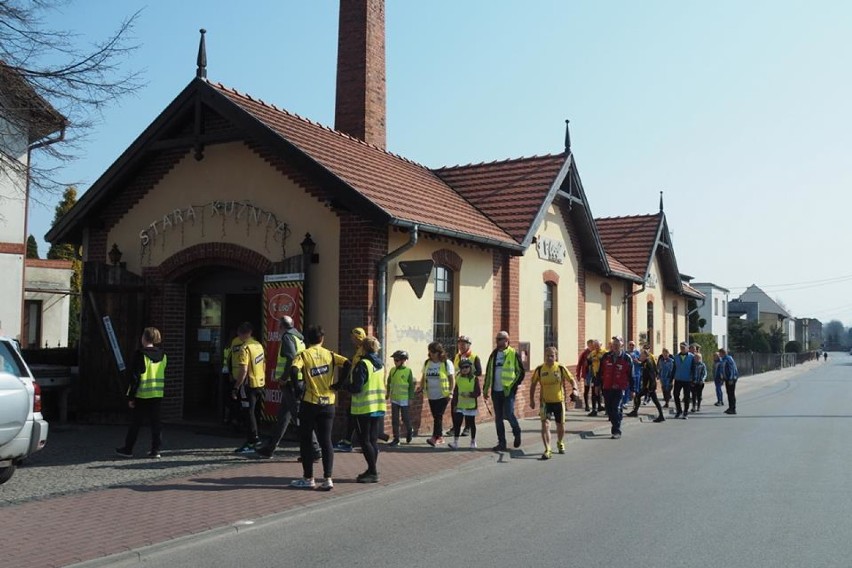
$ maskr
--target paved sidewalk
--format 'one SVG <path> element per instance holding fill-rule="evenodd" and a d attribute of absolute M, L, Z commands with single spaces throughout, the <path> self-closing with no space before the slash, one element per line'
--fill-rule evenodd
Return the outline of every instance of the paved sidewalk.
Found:
<path fill-rule="evenodd" d="M 497 441 L 492 423 L 479 425 L 479 451 L 434 449 L 425 444 L 425 438 L 417 438 L 411 446 L 384 449 L 378 463 L 383 482 L 376 485 L 355 484 L 354 477 L 366 467 L 361 453 L 335 454 L 335 489 L 331 493 L 290 489 L 289 482 L 302 474 L 293 447 L 278 452 L 273 460 L 235 458 L 231 453 L 235 440 L 213 438 L 217 443 L 202 435 L 185 432 L 188 447 L 207 441 L 210 447 L 170 450 L 160 462 L 143 459 L 100 462 L 96 471 L 122 472 L 130 478 L 93 491 L 83 483 L 71 494 L 49 497 L 49 493 L 36 499 L 4 505 L 0 522 L 0 548 L 4 554 L 4 563 L 21 568 L 32 566 L 61 566 L 100 558 L 214 530 L 237 530 L 254 519 L 296 511 L 348 495 L 378 490 L 383 486 L 430 477 L 442 472 L 478 467 L 506 459 L 539 455 L 542 449 L 538 419 L 523 420 L 523 448 L 500 455 L 489 450 Z M 554 467 L 564 467 L 570 460 L 572 444 L 595 434 L 608 436 L 609 425 L 605 417 L 587 418 L 584 411 L 574 410 L 568 412 L 567 456 L 553 456 Z M 809 364 L 790 370 L 764 374 L 751 385 L 744 385 L 741 393 L 809 369 Z M 80 446 L 89 448 L 92 432 L 83 427 Z M 625 420 L 625 437 L 638 425 L 636 419 Z M 53 466 L 71 469 L 86 467 L 82 463 Z M 15 475 L 28 476 L 34 468 L 24 467 Z M 641 407 L 644 415 L 653 414 L 653 407 Z M 94 561 L 102 566 L 118 559 Z M 188 474 L 183 468 L 198 468 Z M 5 485 L 0 492 L 6 498 Z"/>

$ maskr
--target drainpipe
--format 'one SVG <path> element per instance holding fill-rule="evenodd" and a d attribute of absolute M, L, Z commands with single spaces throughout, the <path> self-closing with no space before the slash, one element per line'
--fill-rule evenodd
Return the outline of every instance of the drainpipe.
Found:
<path fill-rule="evenodd" d="M 388 265 L 390 261 L 412 248 L 418 243 L 418 233 L 419 225 L 415 224 L 411 229 L 409 241 L 400 247 L 388 254 L 379 261 L 377 265 L 378 275 L 378 316 L 376 326 L 376 335 L 379 340 L 381 353 L 383 358 L 388 357 L 385 353 L 386 342 L 387 302 Z"/>
<path fill-rule="evenodd" d="M 625 294 L 623 298 L 623 333 L 626 338 L 630 331 L 628 328 L 629 316 L 627 312 L 627 303 L 628 299 L 637 295 L 643 292 L 646 288 L 646 281 L 643 281 L 642 286 L 637 290 L 633 292 Z M 630 340 L 629 336 L 625 341 L 626 346 L 626 341 Z"/>

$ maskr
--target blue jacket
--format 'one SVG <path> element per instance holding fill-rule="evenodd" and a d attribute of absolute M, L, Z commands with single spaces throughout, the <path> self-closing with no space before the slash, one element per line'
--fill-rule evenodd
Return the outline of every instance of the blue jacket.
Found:
<path fill-rule="evenodd" d="M 721 362 L 714 362 L 714 381 L 716 382 L 720 382 L 723 380 L 722 377 L 722 367 Z"/>
<path fill-rule="evenodd" d="M 628 353 L 633 361 L 633 367 L 632 371 L 634 380 L 637 379 L 641 379 L 642 375 L 642 365 L 640 359 L 641 354 L 639 350 L 635 349 L 634 351 Z"/>
<path fill-rule="evenodd" d="M 669 357 L 667 358 L 660 358 L 658 365 L 658 371 L 661 382 L 664 387 L 670 387 L 673 373 L 673 359 Z"/>
<path fill-rule="evenodd" d="M 722 374 L 722 378 L 723 380 L 735 382 L 738 378 L 738 372 L 735 361 L 733 359 L 729 354 L 720 360 L 720 367 Z"/>
<path fill-rule="evenodd" d="M 707 376 L 707 369 L 705 363 L 702 361 L 695 363 L 693 371 L 693 381 L 698 384 L 699 383 L 705 383 Z"/>
<path fill-rule="evenodd" d="M 679 353 L 673 356 L 674 366 L 674 378 L 675 382 L 693 382 L 693 377 L 694 357 L 692 353 L 687 353 L 683 355 Z"/>

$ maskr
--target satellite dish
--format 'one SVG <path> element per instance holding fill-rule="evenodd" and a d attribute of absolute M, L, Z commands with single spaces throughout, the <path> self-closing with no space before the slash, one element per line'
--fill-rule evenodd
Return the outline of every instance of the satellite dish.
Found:
<path fill-rule="evenodd" d="M 428 260 L 406 261 L 400 261 L 398 264 L 404 275 L 395 278 L 408 280 L 417 298 L 421 299 L 428 281 L 434 267 L 434 261 L 430 259 Z"/>

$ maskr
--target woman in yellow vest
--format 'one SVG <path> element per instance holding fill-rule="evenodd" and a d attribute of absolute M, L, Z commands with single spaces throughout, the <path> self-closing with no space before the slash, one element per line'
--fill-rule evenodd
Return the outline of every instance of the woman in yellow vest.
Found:
<path fill-rule="evenodd" d="M 128 405 L 132 412 L 132 420 L 123 446 L 115 450 L 119 456 L 133 458 L 133 449 L 140 429 L 145 419 L 150 422 L 152 431 L 151 450 L 147 457 L 155 459 L 161 458 L 161 431 L 160 408 L 164 393 L 164 382 L 167 359 L 165 354 L 159 346 L 161 342 L 161 334 L 157 328 L 149 327 L 144 329 L 140 340 L 142 349 L 136 351 L 131 364 L 131 382 L 127 392 Z"/>
<path fill-rule="evenodd" d="M 444 443 L 442 433 L 443 415 L 447 408 L 454 385 L 454 368 L 452 362 L 448 360 L 443 345 L 438 342 L 431 342 L 428 347 L 429 358 L 424 362 L 420 385 L 416 388 L 416 393 L 426 392 L 433 421 L 433 430 L 432 437 L 427 440 L 428 444 L 434 447 Z"/>
<path fill-rule="evenodd" d="M 476 439 L 476 420 L 478 401 L 481 391 L 479 380 L 472 359 L 462 358 L 459 364 L 459 370 L 453 395 L 452 406 L 454 410 L 452 415 L 453 425 L 453 442 L 449 443 L 448 447 L 454 450 L 458 448 L 460 434 L 463 421 L 470 435 L 470 446 L 472 450 L 477 448 Z"/>
<path fill-rule="evenodd" d="M 386 407 L 386 393 L 383 366 L 378 354 L 381 345 L 375 337 L 369 336 L 362 341 L 364 354 L 352 371 L 351 380 L 348 388 L 352 395 L 350 412 L 355 419 L 363 454 L 367 464 L 367 470 L 356 477 L 358 483 L 376 483 L 380 480 L 377 469 L 378 447 L 378 437 L 384 418 Z"/>

